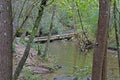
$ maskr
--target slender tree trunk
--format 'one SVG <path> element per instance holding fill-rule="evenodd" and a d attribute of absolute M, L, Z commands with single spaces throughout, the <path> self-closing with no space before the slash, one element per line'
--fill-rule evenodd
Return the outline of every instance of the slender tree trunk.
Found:
<path fill-rule="evenodd" d="M 12 80 L 12 11 L 11 4 L 11 0 L 0 0 L 0 80 Z"/>
<path fill-rule="evenodd" d="M 44 57 L 48 56 L 47 55 L 48 47 L 49 47 L 50 39 L 52 31 L 54 18 L 56 9 L 56 5 L 53 6 L 53 11 L 52 15 L 51 20 L 49 31 L 48 37 L 45 49 L 43 56 Z"/>
<path fill-rule="evenodd" d="M 31 15 L 32 11 L 34 9 L 35 5 L 37 5 L 40 2 L 37 0 L 32 4 L 27 11 L 26 15 L 24 19 L 20 26 L 18 25 L 19 27 L 16 30 L 14 34 L 14 38 L 13 38 L 13 41 L 18 34 L 18 36 L 21 36 L 23 32 L 24 33 L 25 30 L 24 29 L 25 29 L 25 26 L 28 20 L 30 15 Z M 18 23 L 19 23 L 19 19 L 18 19 Z M 20 13 L 19 16 L 22 14 Z M 21 32 L 19 32 L 20 30 Z M 19 17 L 18 17 L 19 18 Z M 19 34 L 20 34 L 20 35 Z"/>
<path fill-rule="evenodd" d="M 103 61 L 105 61 L 105 57 L 107 53 L 106 54 L 107 40 L 108 33 L 109 21 L 109 10 L 110 12 L 109 8 L 110 2 L 109 0 L 99 0 L 99 13 L 98 28 L 96 42 L 98 45 L 95 49 L 93 57 L 93 63 L 92 76 L 92 80 L 101 80 L 104 78 L 102 77 L 103 71 L 102 73 L 103 69 L 104 71 L 103 66 L 106 67 L 103 65 L 105 65 L 107 64 Z"/>
<path fill-rule="evenodd" d="M 31 43 L 32 43 L 35 36 L 37 32 L 39 24 L 41 20 L 44 9 L 44 7 L 45 7 L 48 0 L 42 0 L 40 6 L 38 13 L 38 15 L 35 21 L 34 28 L 33 26 L 32 33 L 31 34 L 28 42 L 26 48 L 24 52 L 24 54 L 19 63 L 18 64 L 18 65 L 14 73 L 13 80 L 17 80 L 18 77 L 26 61 L 28 57 L 31 45 Z"/>
<path fill-rule="evenodd" d="M 73 20 L 74 26 L 73 24 L 74 28 L 74 32 L 76 35 L 77 31 L 76 20 L 76 16 L 75 12 L 76 12 L 75 8 L 75 4 L 74 0 L 72 2 L 72 6 L 71 4 L 72 8 Z"/>
<path fill-rule="evenodd" d="M 86 40 L 85 41 L 89 41 L 85 31 L 82 19 L 82 15 L 80 11 L 80 9 L 77 9 L 78 16 L 80 21 L 82 32 L 82 33 Z M 76 5 L 78 7 L 79 7 L 77 2 Z M 84 43 L 85 43 L 86 42 L 84 42 Z"/>

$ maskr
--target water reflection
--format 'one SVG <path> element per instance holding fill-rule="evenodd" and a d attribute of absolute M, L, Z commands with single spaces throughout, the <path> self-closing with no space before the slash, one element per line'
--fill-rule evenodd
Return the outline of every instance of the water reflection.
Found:
<path fill-rule="evenodd" d="M 62 66 L 62 69 L 57 71 L 54 75 L 58 76 L 59 75 L 65 74 L 67 75 L 71 75 L 78 76 L 82 78 L 88 76 L 92 75 L 91 74 L 91 70 L 92 54 L 90 53 L 87 54 L 89 55 L 84 55 L 84 53 L 80 53 L 79 49 L 74 42 L 64 41 L 58 41 L 51 43 L 49 46 L 49 55 L 55 56 L 57 61 L 56 60 L 56 64 L 58 64 Z M 51 80 L 53 80 L 52 77 Z M 79 74 L 81 75 L 78 75 Z"/>
<path fill-rule="evenodd" d="M 53 73 L 48 76 L 48 80 L 71 80 L 76 77 L 80 78 L 78 79 L 81 80 L 87 80 L 86 76 L 87 77 L 90 77 L 91 76 L 92 62 L 93 55 L 93 51 L 87 52 L 87 55 L 83 53 L 81 53 L 79 49 L 76 45 L 75 42 L 65 41 L 54 41 L 56 42 L 50 43 L 48 53 L 49 51 L 49 55 L 54 56 L 55 56 L 56 60 L 56 64 L 60 65 L 61 67 L 62 65 L 62 68 L 54 73 Z M 113 54 L 113 52 L 109 52 L 108 55 L 108 64 L 107 62 L 108 67 L 107 70 L 108 68 L 107 75 L 108 73 L 107 80 L 119 80 L 118 67 L 117 57 L 113 56 L 117 54 Z M 55 78 L 57 77 L 58 79 Z"/>

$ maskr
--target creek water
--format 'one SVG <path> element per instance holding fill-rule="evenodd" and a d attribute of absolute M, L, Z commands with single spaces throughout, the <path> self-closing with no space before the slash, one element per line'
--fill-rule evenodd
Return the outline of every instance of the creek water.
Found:
<path fill-rule="evenodd" d="M 49 44 L 49 51 L 48 49 L 49 55 L 53 57 L 54 55 L 55 61 L 54 63 L 57 65 L 60 65 L 61 67 L 60 69 L 55 71 L 55 72 L 48 75 L 46 80 L 91 80 L 87 78 L 91 77 L 92 67 L 93 51 L 93 50 L 90 51 L 86 53 L 81 53 L 79 48 L 76 46 L 78 45 L 74 43 L 76 42 L 66 41 L 55 41 Z M 119 80 L 118 65 L 117 59 L 116 52 L 112 51 L 108 53 L 108 57 L 107 64 L 108 65 L 107 70 L 108 73 L 107 80 Z M 77 79 L 74 78 L 79 78 Z"/>

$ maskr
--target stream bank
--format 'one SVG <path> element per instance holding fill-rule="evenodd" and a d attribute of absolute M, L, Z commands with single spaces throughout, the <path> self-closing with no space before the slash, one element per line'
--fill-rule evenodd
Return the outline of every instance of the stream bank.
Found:
<path fill-rule="evenodd" d="M 89 80 L 90 75 L 91 77 L 92 62 L 93 50 L 92 50 L 86 53 L 88 54 L 81 53 L 79 49 L 74 42 L 62 40 L 63 41 L 55 41 L 49 44 L 49 50 L 48 48 L 49 56 L 47 60 L 48 61 L 43 61 L 40 59 L 39 58 L 37 54 L 37 51 L 32 48 L 31 49 L 30 53 L 23 70 L 20 75 L 19 80 L 25 80 L 27 70 L 30 73 L 28 70 L 32 71 L 30 75 L 34 75 L 32 76 L 27 77 L 29 78 L 34 76 L 37 75 L 37 79 L 40 80 L 74 80 L 75 78 L 79 78 L 79 80 Z M 117 69 L 118 71 L 118 68 L 117 55 L 115 51 L 110 51 L 109 49 L 108 54 L 108 80 L 117 80 L 119 79 L 118 74 L 119 76 Z M 15 68 L 23 54 L 25 47 L 25 46 L 20 43 L 17 43 L 16 46 L 16 52 L 14 54 L 14 68 L 12 69 L 16 69 Z M 53 68 L 53 72 L 52 70 Z"/>

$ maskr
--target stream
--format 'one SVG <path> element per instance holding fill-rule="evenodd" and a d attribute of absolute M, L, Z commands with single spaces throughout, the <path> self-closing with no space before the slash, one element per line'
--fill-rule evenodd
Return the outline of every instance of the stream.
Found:
<path fill-rule="evenodd" d="M 48 53 L 49 51 L 49 56 L 53 56 L 55 58 L 55 62 L 53 62 L 57 65 L 61 66 L 61 68 L 57 70 L 53 73 L 49 74 L 48 75 L 46 80 L 91 80 L 90 77 L 91 77 L 92 67 L 93 50 L 90 51 L 86 53 L 81 53 L 79 49 L 74 42 L 68 41 L 62 40 L 64 41 L 55 41 L 49 44 L 49 48 Z M 118 65 L 117 56 L 116 52 L 112 51 L 108 51 L 108 58 L 107 65 L 108 65 L 107 70 L 108 74 L 107 72 L 107 80 L 119 80 Z"/>

